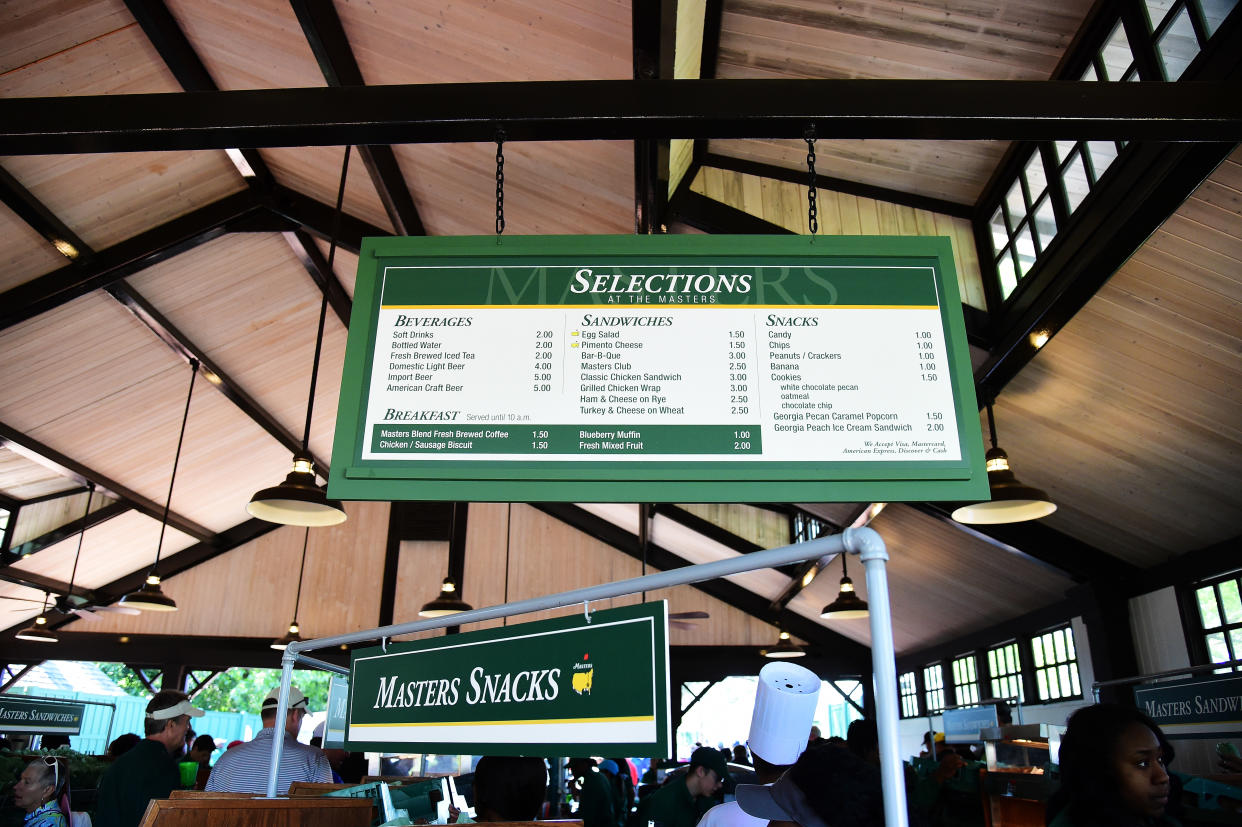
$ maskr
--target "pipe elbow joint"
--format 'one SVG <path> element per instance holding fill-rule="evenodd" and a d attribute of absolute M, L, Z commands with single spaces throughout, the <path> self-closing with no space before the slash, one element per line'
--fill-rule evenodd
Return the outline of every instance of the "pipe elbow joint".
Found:
<path fill-rule="evenodd" d="M 859 555 L 861 561 L 865 563 L 871 560 L 889 560 L 889 555 L 882 537 L 873 529 L 869 527 L 847 528 L 843 533 L 843 539 L 846 550 L 850 553 L 855 553 Z"/>

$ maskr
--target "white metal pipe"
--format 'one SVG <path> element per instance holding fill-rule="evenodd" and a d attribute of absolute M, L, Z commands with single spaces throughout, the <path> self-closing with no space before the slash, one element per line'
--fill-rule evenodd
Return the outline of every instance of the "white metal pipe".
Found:
<path fill-rule="evenodd" d="M 282 671 L 278 699 L 271 751 L 271 761 L 267 789 L 267 798 L 277 797 L 278 770 L 283 749 L 283 742 L 285 735 L 284 725 L 288 710 L 288 700 L 292 679 L 292 672 L 296 656 L 286 648 L 282 658 Z"/>
<path fill-rule="evenodd" d="M 443 617 L 390 625 L 367 631 L 290 643 L 282 658 L 283 669 L 277 710 L 279 723 L 283 726 L 294 662 L 298 659 L 311 660 L 299 653 L 347 644 L 370 641 L 446 627 L 540 611 L 708 580 L 758 569 L 782 566 L 843 552 L 878 551 L 887 560 L 883 540 L 872 528 L 848 528 L 840 534 L 774 549 L 753 552 L 728 559 L 693 565 L 625 580 L 455 614 Z M 268 782 L 268 797 L 275 797 L 282 738 L 275 738 Z M 890 673 L 895 674 L 890 623 L 888 627 L 888 660 Z M 895 698 L 895 683 L 889 691 Z M 868 567 L 868 588 L 872 588 Z M 885 623 L 890 622 L 885 608 Z M 895 724 L 893 722 L 895 755 Z"/>
<path fill-rule="evenodd" d="M 871 536 L 866 537 L 859 554 L 866 574 L 876 706 L 877 728 L 879 741 L 885 822 L 890 827 L 908 827 L 904 772 L 899 751 L 897 681 L 891 613 L 886 573 L 887 551 L 880 536 L 871 530 Z"/>
<path fill-rule="evenodd" d="M 776 567 L 818 558 L 824 555 L 859 549 L 869 535 L 880 538 L 871 528 L 858 528 L 799 544 L 744 554 L 733 558 L 688 566 L 625 580 L 434 618 L 391 625 L 366 631 L 290 643 L 285 652 L 297 653 L 408 634 L 556 608 L 708 580 L 758 569 Z"/>

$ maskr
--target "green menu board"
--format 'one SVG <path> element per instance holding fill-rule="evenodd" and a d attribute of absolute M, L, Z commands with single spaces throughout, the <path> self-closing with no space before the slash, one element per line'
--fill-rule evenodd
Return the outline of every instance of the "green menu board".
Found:
<path fill-rule="evenodd" d="M 873 501 L 986 499 L 988 491 L 961 308 L 948 238 L 699 236 L 367 238 L 361 252 L 328 492 L 337 498 L 535 501 Z"/>
<path fill-rule="evenodd" d="M 396 643 L 356 652 L 351 665 L 346 748 L 356 750 L 551 756 L 584 754 L 607 746 L 615 755 L 670 757 L 671 735 L 668 702 L 667 603 L 655 602 L 583 614 L 407 643 Z"/>

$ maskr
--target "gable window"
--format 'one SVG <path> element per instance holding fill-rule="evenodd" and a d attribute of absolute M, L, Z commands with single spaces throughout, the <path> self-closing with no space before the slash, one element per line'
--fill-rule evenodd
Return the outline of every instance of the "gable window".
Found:
<path fill-rule="evenodd" d="M 960 656 L 952 661 L 953 682 L 958 705 L 978 704 L 980 698 L 976 659 L 974 654 Z"/>
<path fill-rule="evenodd" d="M 1019 646 L 1015 641 L 990 649 L 987 654 L 989 671 L 991 678 L 991 692 L 993 698 L 1018 698 L 1019 702 L 1025 702 L 1024 689 L 1021 671 L 1021 662 Z"/>
<path fill-rule="evenodd" d="M 943 711 L 946 704 L 942 664 L 937 663 L 924 668 L 923 672 L 924 682 L 924 696 L 927 713 L 932 714 Z"/>
<path fill-rule="evenodd" d="M 1242 587 L 1242 574 L 1235 573 L 1195 588 L 1194 594 L 1209 662 L 1224 665 L 1216 672 L 1242 671 Z"/>
<path fill-rule="evenodd" d="M 1067 625 L 1035 636 L 1031 641 L 1035 680 L 1040 701 L 1053 701 L 1082 695 L 1080 683 L 1076 651 L 1071 628 Z"/>
<path fill-rule="evenodd" d="M 915 672 L 911 671 L 899 676 L 899 690 L 901 702 L 901 717 L 906 718 L 917 717 L 919 712 L 918 692 Z"/>

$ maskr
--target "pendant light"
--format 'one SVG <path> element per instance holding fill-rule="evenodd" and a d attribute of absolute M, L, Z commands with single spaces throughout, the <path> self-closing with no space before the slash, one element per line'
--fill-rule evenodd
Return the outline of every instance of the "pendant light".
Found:
<path fill-rule="evenodd" d="M 325 288 L 321 302 L 304 431 L 301 448 L 293 457 L 293 468 L 281 484 L 255 493 L 246 508 L 252 516 L 274 523 L 312 527 L 335 525 L 346 521 L 347 515 L 341 502 L 327 497 L 326 488 L 318 485 L 313 458 L 309 449 L 309 441 L 318 370 L 322 349 L 328 300 Z M 340 224 L 351 146 L 346 146 L 327 259 L 327 277 L 331 277 Z"/>
<path fill-rule="evenodd" d="M 806 652 L 798 644 L 794 643 L 788 631 L 780 630 L 777 643 L 773 648 L 760 650 L 762 656 L 772 659 L 791 659 L 805 656 Z"/>
<path fill-rule="evenodd" d="M 192 395 L 199 365 L 198 360 L 190 359 L 191 378 L 182 420 L 161 527 L 155 560 L 147 575 L 145 583 L 137 591 L 124 595 L 119 602 L 123 606 L 144 611 L 169 612 L 178 610 L 175 601 L 163 593 L 158 574 L 158 565 L 162 549 L 162 544 L 166 531 L 172 495 L 186 428 Z"/>
<path fill-rule="evenodd" d="M 446 577 L 442 582 L 442 587 L 437 597 L 423 606 L 418 613 L 420 617 L 439 617 L 469 611 L 473 608 L 457 596 L 457 587 L 451 577 Z"/>
<path fill-rule="evenodd" d="M 15 639 L 33 642 L 56 643 L 60 641 L 48 626 L 47 614 L 48 600 L 49 595 L 45 591 L 45 598 L 42 612 L 35 619 L 31 625 L 22 629 L 15 634 Z"/>
<path fill-rule="evenodd" d="M 837 598 L 825 607 L 821 613 L 821 618 L 840 619 L 858 619 L 868 617 L 869 613 L 868 604 L 856 595 L 853 582 L 847 573 L 846 553 L 840 553 L 843 569 L 843 576 L 840 582 L 840 590 Z"/>
<path fill-rule="evenodd" d="M 295 602 L 295 608 L 292 621 L 286 633 L 281 637 L 270 643 L 271 648 L 282 651 L 286 649 L 290 643 L 302 641 L 297 618 L 300 605 L 300 594 L 302 586 L 309 535 L 309 526 L 305 531 L 300 570 Z"/>
<path fill-rule="evenodd" d="M 449 576 L 444 578 L 441 589 L 436 598 L 423 605 L 418 614 L 422 618 L 440 617 L 472 610 L 472 607 L 461 599 L 458 591 L 458 585 L 452 575 L 454 568 L 454 554 L 458 552 L 457 539 L 458 526 L 457 515 L 457 503 L 454 502 L 451 516 Z M 457 565 L 460 574 L 460 561 Z"/>
<path fill-rule="evenodd" d="M 983 502 L 963 505 L 952 512 L 952 518 L 958 522 L 970 524 L 998 524 L 1018 522 L 1044 517 L 1055 512 L 1057 507 L 1042 490 L 1019 483 L 1011 469 L 1007 453 L 998 447 L 992 406 L 990 402 L 986 405 L 991 445 L 985 456 L 991 499 Z"/>

